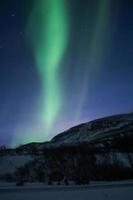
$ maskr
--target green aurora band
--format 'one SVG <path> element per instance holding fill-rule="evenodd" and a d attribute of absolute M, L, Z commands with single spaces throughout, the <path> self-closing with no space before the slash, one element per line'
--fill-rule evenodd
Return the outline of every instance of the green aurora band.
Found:
<path fill-rule="evenodd" d="M 75 114 L 75 121 L 76 121 L 80 120 L 81 114 L 82 114 L 84 105 L 87 98 L 87 93 L 88 89 L 91 84 L 91 80 L 92 82 L 94 78 L 95 79 L 101 67 L 102 60 L 101 59 L 102 56 L 105 50 L 106 42 L 106 31 L 108 30 L 109 22 L 110 8 L 111 0 L 98 0 L 97 13 L 95 20 L 94 30 L 92 30 L 92 36 L 89 44 L 88 45 L 88 58 L 87 65 L 88 65 L 84 72 L 84 78 L 82 84 L 82 89 L 80 93 L 80 100 L 78 103 L 78 108 L 76 113 Z"/>
<path fill-rule="evenodd" d="M 16 131 L 16 135 L 13 141 L 13 145 L 20 143 L 24 143 L 34 141 L 41 141 L 49 139 L 50 133 L 54 125 L 55 120 L 64 116 L 64 112 L 61 108 L 63 103 L 66 107 L 68 111 L 72 108 L 67 103 L 63 96 L 66 91 L 61 91 L 61 84 L 63 84 L 59 78 L 59 74 L 61 67 L 61 62 L 65 53 L 66 48 L 68 43 L 69 25 L 69 17 L 67 11 L 67 5 L 66 0 L 35 0 L 35 3 L 32 9 L 28 22 L 27 30 L 28 36 L 30 40 L 36 63 L 37 69 L 41 82 L 41 95 L 39 101 L 39 109 L 37 109 L 37 115 L 39 123 L 39 128 L 28 128 L 21 130 L 18 128 Z M 81 89 L 78 89 L 79 95 L 79 99 L 75 105 L 75 110 L 73 110 L 73 114 L 72 118 L 75 122 L 80 121 L 83 112 L 83 108 L 86 102 L 88 89 L 91 84 L 91 81 L 96 78 L 96 76 L 101 68 L 102 56 L 105 50 L 106 42 L 106 31 L 108 28 L 109 24 L 110 6 L 111 0 L 98 0 L 97 8 L 95 19 L 94 27 L 91 31 L 91 38 L 89 32 L 87 37 L 90 37 L 89 44 L 85 43 L 85 48 L 87 45 L 87 66 L 84 70 L 82 80 L 80 74 L 78 74 L 78 66 L 75 72 L 75 75 L 81 84 Z M 81 47 L 81 56 L 85 49 Z M 89 18 L 90 16 L 89 12 L 88 14 Z"/>
<path fill-rule="evenodd" d="M 37 69 L 39 73 L 42 84 L 42 92 L 39 115 L 43 124 L 45 125 L 46 133 L 47 135 L 50 130 L 58 114 L 61 104 L 62 100 L 60 87 L 59 76 L 59 71 L 61 62 L 67 46 L 68 34 L 68 25 L 67 6 L 65 0 L 36 0 L 36 1 L 29 19 L 28 26 L 28 33 L 30 37 L 35 58 L 37 65 Z"/>

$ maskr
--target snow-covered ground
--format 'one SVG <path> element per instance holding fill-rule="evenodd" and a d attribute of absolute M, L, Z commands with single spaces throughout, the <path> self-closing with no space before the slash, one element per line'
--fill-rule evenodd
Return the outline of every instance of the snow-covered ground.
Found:
<path fill-rule="evenodd" d="M 133 200 L 133 181 L 124 181 L 126 182 L 106 183 L 105 182 L 99 183 L 92 183 L 88 186 L 46 186 L 42 184 L 27 184 L 23 187 L 17 187 L 13 185 L 15 184 L 1 184 L 0 187 L 0 199 L 3 200 L 20 200 L 29 199 L 33 200 L 37 199 L 39 200 L 43 199 L 48 200 L 77 200 L 125 200 Z"/>

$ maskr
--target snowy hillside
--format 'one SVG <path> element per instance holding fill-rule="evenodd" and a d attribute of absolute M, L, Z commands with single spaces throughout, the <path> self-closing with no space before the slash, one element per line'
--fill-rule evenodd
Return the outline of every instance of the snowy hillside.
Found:
<path fill-rule="evenodd" d="M 129 179 L 133 178 L 133 112 L 128 114 L 122 114 L 95 120 L 93 121 L 76 126 L 64 132 L 59 134 L 53 138 L 50 142 L 38 143 L 31 143 L 23 145 L 15 149 L 6 149 L 0 152 L 0 177 L 5 174 L 10 173 L 13 180 L 17 178 L 24 178 L 28 181 L 42 181 L 47 180 L 60 182 L 64 176 L 78 184 L 80 183 L 85 184 L 89 179 L 94 180 L 120 180 Z"/>
<path fill-rule="evenodd" d="M 63 144 L 67 145 L 71 144 L 69 145 L 85 142 L 100 142 L 101 140 L 110 139 L 115 136 L 117 136 L 127 132 L 133 135 L 133 113 L 128 113 L 130 114 L 125 114 L 117 115 L 100 119 L 99 119 L 86 123 L 80 125 L 72 128 L 54 137 L 51 141 L 53 145 L 63 145 Z"/>
<path fill-rule="evenodd" d="M 130 135 L 130 137 L 133 137 L 133 112 L 130 112 L 132 113 L 116 115 L 103 118 L 94 120 L 87 123 L 81 124 L 77 126 L 73 127 L 68 130 L 57 135 L 49 142 L 39 143 L 31 143 L 23 145 L 19 147 L 20 149 L 25 151 L 29 151 L 30 147 L 33 145 L 40 150 L 44 148 L 56 147 L 82 144 L 83 143 L 99 144 L 103 141 L 110 141 L 115 138 L 120 138 L 126 134 Z"/>

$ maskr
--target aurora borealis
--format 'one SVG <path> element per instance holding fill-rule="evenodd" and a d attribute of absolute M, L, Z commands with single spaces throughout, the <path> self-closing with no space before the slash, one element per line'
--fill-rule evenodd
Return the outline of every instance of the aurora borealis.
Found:
<path fill-rule="evenodd" d="M 36 60 L 39 73 L 41 78 L 42 86 L 42 91 L 41 100 L 42 102 L 40 110 L 40 119 L 45 125 L 47 133 L 48 135 L 49 130 L 54 122 L 55 118 L 57 115 L 60 107 L 61 101 L 61 95 L 59 77 L 58 73 L 60 65 L 61 60 L 64 54 L 67 44 L 68 30 L 67 23 L 68 23 L 66 7 L 66 0 L 40 0 L 35 3 L 31 16 L 31 18 L 29 21 L 29 34 L 33 36 L 31 36 Z M 36 31 L 36 23 L 39 22 L 38 28 Z"/>
<path fill-rule="evenodd" d="M 99 65 L 100 61 L 101 54 L 103 53 L 104 45 L 105 45 L 103 39 L 104 38 L 106 42 L 106 32 L 108 25 L 110 22 L 109 18 L 110 6 L 110 1 L 104 0 L 103 1 L 99 1 L 99 2 L 96 8 L 97 9 L 97 13 L 95 17 L 95 21 L 93 30 L 90 38 L 92 39 L 88 45 L 89 46 L 88 55 L 88 65 L 84 71 L 84 77 L 82 85 L 82 90 L 80 94 L 80 100 L 77 111 L 77 119 L 79 118 L 82 113 L 82 109 L 84 105 L 86 98 L 87 90 L 92 77 L 95 76 L 96 71 L 99 70 L 99 69 L 101 65 Z"/>
<path fill-rule="evenodd" d="M 133 111 L 133 92 L 132 94 L 133 81 L 132 77 L 133 71 L 133 61 L 132 57 L 133 45 L 133 1 L 117 0 L 32 0 L 27 1 L 7 0 L 2 0 L 0 10 L 1 14 L 0 19 L 1 30 L 0 35 L 0 108 L 1 112 L 0 117 L 0 144 L 5 144 L 13 146 L 30 142 L 41 142 L 49 140 L 58 133 L 78 124 L 89 121 L 93 119 L 108 115 Z"/>

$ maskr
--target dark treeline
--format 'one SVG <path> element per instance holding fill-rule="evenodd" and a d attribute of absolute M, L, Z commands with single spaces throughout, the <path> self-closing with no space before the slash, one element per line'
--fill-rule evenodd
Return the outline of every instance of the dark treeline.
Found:
<path fill-rule="evenodd" d="M 30 144 L 25 151 L 21 146 L 13 150 L 2 147 L 1 150 L 1 156 L 6 154 L 17 155 L 23 155 L 27 154 L 32 156 L 33 160 L 23 166 L 17 168 L 14 174 L 7 174 L 3 175 L 0 179 L 5 179 L 9 181 L 14 180 L 19 180 L 23 179 L 26 181 L 35 181 L 46 182 L 49 184 L 56 182 L 58 185 L 63 183 L 67 185 L 72 181 L 76 184 L 87 184 L 91 181 L 98 180 L 116 180 L 133 179 L 133 138 L 131 134 L 126 134 L 121 133 L 119 136 L 105 140 L 104 139 L 100 142 L 94 144 L 85 142 L 80 144 L 68 146 L 59 146 L 55 148 L 54 145 L 46 148 L 45 145 L 43 149 L 39 149 L 36 144 Z M 129 165 L 125 165 L 117 158 L 117 154 L 122 154 L 126 155 Z"/>

